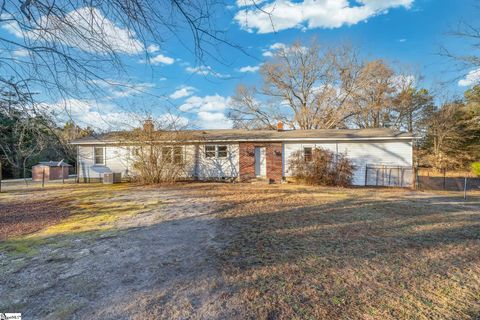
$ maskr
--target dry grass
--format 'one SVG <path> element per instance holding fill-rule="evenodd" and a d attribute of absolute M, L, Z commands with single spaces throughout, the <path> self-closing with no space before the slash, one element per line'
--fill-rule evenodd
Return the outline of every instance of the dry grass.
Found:
<path fill-rule="evenodd" d="M 84 234 L 89 235 L 93 233 L 111 230 L 115 231 L 115 223 L 122 219 L 126 219 L 137 214 L 145 212 L 158 205 L 158 201 L 154 199 L 148 201 L 127 199 L 122 198 L 132 186 L 124 184 L 116 185 L 81 184 L 80 185 L 58 186 L 53 186 L 43 189 L 39 188 L 27 191 L 23 190 L 17 190 L 0 193 L 0 207 L 1 211 L 0 220 L 0 249 L 12 253 L 27 253 L 34 249 L 36 245 L 43 244 L 46 240 L 61 237 Z"/>
<path fill-rule="evenodd" d="M 223 318 L 252 319 L 479 319 L 480 308 L 480 192 L 472 192 L 467 202 L 463 201 L 461 193 L 444 192 L 424 193 L 395 189 L 343 189 L 288 185 L 238 184 L 192 184 L 159 187 L 178 191 L 187 201 L 195 203 L 195 198 L 206 199 L 215 206 L 217 219 L 215 241 L 218 245 L 207 258 L 222 271 L 215 282 L 222 294 L 211 307 Z M 17 234 L 0 243 L 0 249 L 20 255 L 30 254 L 30 250 L 44 241 L 54 239 L 57 246 L 65 245 L 59 240 L 72 234 L 76 237 L 93 232 L 117 232 L 117 222 L 149 210 L 159 204 L 153 200 L 148 202 L 149 188 L 142 188 L 142 199 L 124 197 L 138 187 L 126 185 L 102 186 L 97 184 L 52 188 L 42 191 L 0 193 L 0 203 L 21 210 L 38 195 L 53 203 L 61 198 L 58 207 L 67 212 L 59 218 L 48 220 L 32 233 L 22 235 Z M 195 314 L 199 302 L 186 296 L 167 305 L 160 299 L 157 307 L 167 314 L 174 314 L 178 317 Z M 196 280 L 192 286 L 202 288 L 201 278 Z M 65 314 L 75 312 L 66 307 Z M 43 213 L 36 207 L 36 214 Z"/>
<path fill-rule="evenodd" d="M 240 314 L 242 318 L 285 319 L 476 319 L 480 314 L 480 193 L 474 194 L 466 204 L 462 202 L 461 194 L 425 194 L 393 189 L 343 189 L 291 186 L 264 186 L 238 185 L 199 189 L 199 195 L 211 197 L 221 205 L 222 229 L 226 246 L 220 257 L 227 285 L 231 290 L 228 304 L 237 308 L 233 314 Z"/>

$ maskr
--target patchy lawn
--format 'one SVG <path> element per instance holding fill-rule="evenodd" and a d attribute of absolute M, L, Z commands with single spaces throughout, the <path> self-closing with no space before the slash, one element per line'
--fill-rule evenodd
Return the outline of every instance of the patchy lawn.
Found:
<path fill-rule="evenodd" d="M 480 192 L 473 193 L 465 203 L 459 193 L 426 193 L 394 189 L 342 189 L 286 185 L 193 183 L 180 185 L 156 187 L 83 185 L 49 188 L 45 190 L 7 192 L 0 195 L 1 227 L 7 235 L 0 244 L 0 311 L 23 312 L 25 317 L 76 318 L 177 318 L 344 319 L 477 319 L 480 313 Z"/>

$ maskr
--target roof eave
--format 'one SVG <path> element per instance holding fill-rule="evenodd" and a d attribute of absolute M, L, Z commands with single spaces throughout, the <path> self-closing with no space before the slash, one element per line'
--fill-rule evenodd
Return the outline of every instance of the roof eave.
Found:
<path fill-rule="evenodd" d="M 209 143 L 228 142 L 232 143 L 239 142 L 283 142 L 306 141 L 363 141 L 386 140 L 411 140 L 418 139 L 418 137 L 410 136 L 395 136 L 391 137 L 349 137 L 327 138 L 316 138 L 318 137 L 310 138 L 263 138 L 241 139 L 224 139 L 186 140 L 181 142 L 190 143 Z M 97 145 L 120 144 L 134 144 L 139 142 L 129 141 L 107 140 L 98 140 L 94 141 L 73 141 L 69 144 L 76 145 Z M 160 140 L 154 142 L 172 143 L 176 141 L 170 141 Z"/>

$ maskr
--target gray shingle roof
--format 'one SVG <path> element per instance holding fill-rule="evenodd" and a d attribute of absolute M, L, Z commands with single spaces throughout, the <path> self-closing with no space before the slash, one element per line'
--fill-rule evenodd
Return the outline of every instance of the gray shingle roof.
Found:
<path fill-rule="evenodd" d="M 62 161 L 52 161 L 44 162 L 40 161 L 37 165 L 34 166 L 41 166 L 56 167 L 63 166 L 61 167 L 71 166 L 71 165 L 66 163 Z"/>
<path fill-rule="evenodd" d="M 269 130 L 250 130 L 232 129 L 210 130 L 186 130 L 181 132 L 188 141 L 261 141 L 324 140 L 350 140 L 401 139 L 413 139 L 413 135 L 409 133 L 395 131 L 387 128 L 378 128 L 376 129 L 330 129 L 308 130 L 287 130 L 283 131 Z M 94 136 L 86 137 L 72 141 L 71 144 L 103 144 L 116 143 L 125 141 L 125 132 L 110 132 Z M 156 134 L 159 141 L 172 139 L 171 133 L 159 131 Z"/>

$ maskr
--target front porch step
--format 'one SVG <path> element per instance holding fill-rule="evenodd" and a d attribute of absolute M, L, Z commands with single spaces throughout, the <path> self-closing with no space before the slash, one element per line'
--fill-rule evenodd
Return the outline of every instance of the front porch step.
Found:
<path fill-rule="evenodd" d="M 255 177 L 257 178 L 253 178 L 250 182 L 253 184 L 267 184 L 269 183 L 269 179 L 265 177 Z"/>

